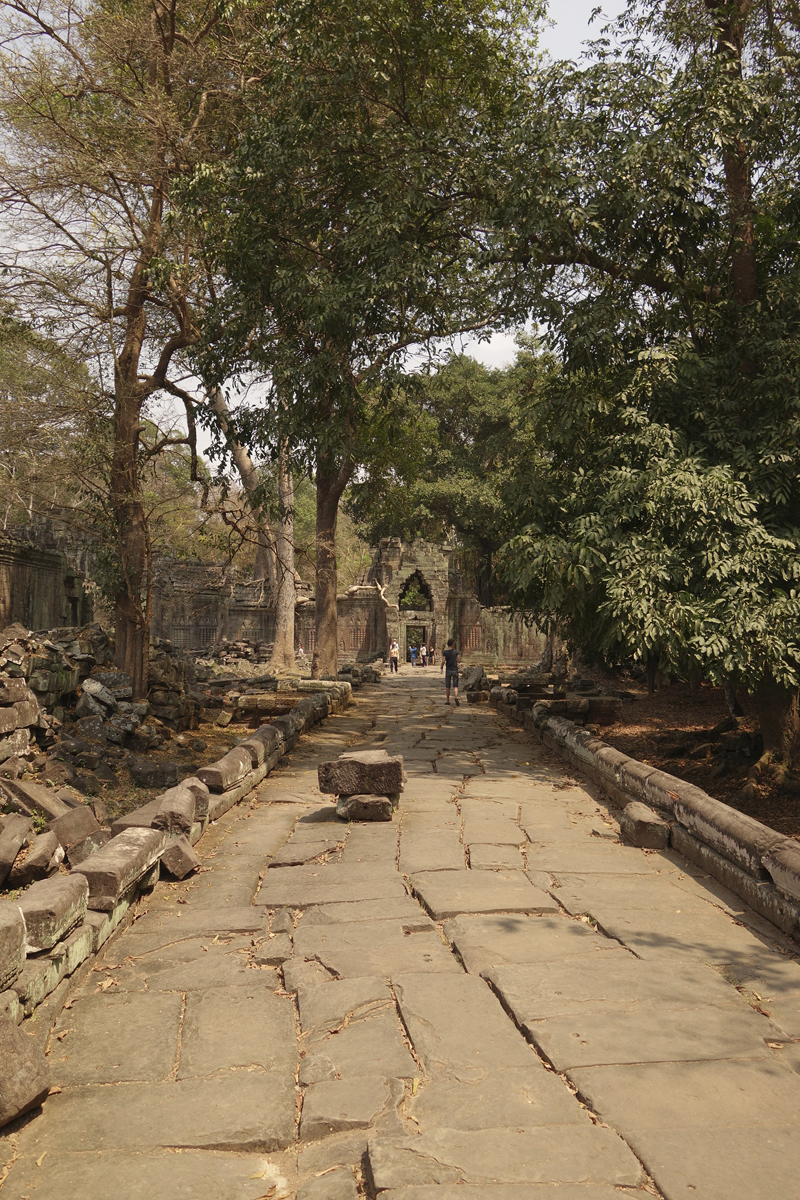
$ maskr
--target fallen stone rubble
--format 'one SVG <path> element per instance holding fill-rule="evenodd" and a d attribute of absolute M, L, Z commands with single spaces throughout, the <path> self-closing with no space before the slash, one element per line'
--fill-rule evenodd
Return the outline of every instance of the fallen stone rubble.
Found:
<path fill-rule="evenodd" d="M 65 803 L 52 788 L 21 780 L 0 779 L 0 802 L 11 811 L 0 815 L 0 869 L 5 862 L 9 878 L 22 852 L 22 868 L 33 858 L 40 876 L 18 895 L 0 901 L 0 1075 L 0 1127 L 42 1101 L 49 1085 L 46 1061 L 17 1036 L 15 1026 L 104 943 L 123 920 L 140 891 L 152 890 L 162 866 L 180 880 L 200 864 L 193 848 L 210 824 L 249 793 L 294 745 L 300 734 L 350 702 L 351 686 L 342 682 L 327 684 L 313 695 L 301 698 L 291 712 L 258 729 L 221 760 L 206 767 L 104 829 L 89 806 Z"/>
<path fill-rule="evenodd" d="M 403 790 L 406 778 L 401 755 L 389 756 L 385 749 L 346 752 L 335 759 L 318 765 L 318 779 L 320 792 L 337 796 L 336 816 L 345 821 L 390 821 L 399 804 L 400 794 Z"/>

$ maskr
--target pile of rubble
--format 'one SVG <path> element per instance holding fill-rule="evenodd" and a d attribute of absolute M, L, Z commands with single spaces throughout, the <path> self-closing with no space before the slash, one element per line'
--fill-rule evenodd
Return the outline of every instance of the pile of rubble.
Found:
<path fill-rule="evenodd" d="M 355 690 L 365 683 L 378 683 L 382 677 L 383 662 L 380 661 L 371 665 L 359 664 L 346 664 L 339 668 L 337 678 L 342 681 L 349 682 Z"/>

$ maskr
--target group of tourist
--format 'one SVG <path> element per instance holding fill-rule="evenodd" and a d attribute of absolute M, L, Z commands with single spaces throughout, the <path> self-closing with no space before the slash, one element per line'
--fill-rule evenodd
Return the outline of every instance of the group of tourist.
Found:
<path fill-rule="evenodd" d="M 440 666 L 441 671 L 445 671 L 446 698 L 445 703 L 450 705 L 450 692 L 452 687 L 456 707 L 460 704 L 458 697 L 458 652 L 455 647 L 455 642 L 452 638 L 447 641 L 447 647 L 443 653 L 443 660 Z M 416 667 L 418 656 L 422 666 L 435 665 L 435 647 L 423 644 L 418 648 L 412 644 L 410 648 L 410 659 L 412 667 Z M 400 648 L 397 639 L 393 638 L 390 644 L 389 651 L 390 673 L 397 673 L 399 669 L 399 660 Z"/>

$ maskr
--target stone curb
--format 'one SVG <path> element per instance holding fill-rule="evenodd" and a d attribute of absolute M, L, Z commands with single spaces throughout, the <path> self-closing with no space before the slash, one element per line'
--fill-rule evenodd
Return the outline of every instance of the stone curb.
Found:
<path fill-rule="evenodd" d="M 621 810 L 632 801 L 641 801 L 664 814 L 670 825 L 672 847 L 720 882 L 785 933 L 800 941 L 800 844 L 708 795 L 701 789 L 626 755 L 561 715 L 552 715 L 544 704 L 523 713 L 495 700 L 496 707 L 589 777 Z"/>
<path fill-rule="evenodd" d="M 87 910 L 85 898 L 82 923 L 72 923 L 61 940 L 36 953 L 24 940 L 24 919 L 18 903 L 0 900 L 0 980 L 5 990 L 0 991 L 0 1016 L 19 1024 L 68 976 L 101 948 L 125 917 L 141 892 L 151 890 L 157 880 L 161 856 L 179 836 L 187 837 L 185 827 L 191 805 L 175 794 L 189 788 L 196 799 L 189 841 L 194 846 L 210 824 L 250 793 L 294 746 L 299 736 L 333 713 L 343 711 L 352 701 L 352 687 L 347 681 L 316 684 L 315 695 L 302 699 L 291 712 L 255 732 L 245 743 L 254 767 L 226 791 L 210 791 L 202 777 L 182 781 L 130 815 L 134 821 L 121 820 L 115 836 L 94 854 L 87 857 L 68 875 L 56 875 L 42 884 L 55 880 L 90 879 Z M 222 780 L 219 762 L 202 769 L 215 772 L 214 780 Z M 255 738 L 263 744 L 263 752 L 251 744 Z"/>

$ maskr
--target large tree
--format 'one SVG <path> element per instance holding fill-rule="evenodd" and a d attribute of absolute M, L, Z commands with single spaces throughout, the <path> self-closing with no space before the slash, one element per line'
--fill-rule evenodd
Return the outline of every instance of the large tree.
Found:
<path fill-rule="evenodd" d="M 580 69 L 561 65 L 541 77 L 538 104 L 527 127 L 528 168 L 521 162 L 503 214 L 513 255 L 530 265 L 531 308 L 546 321 L 565 370 L 536 401 L 532 417 L 542 451 L 517 495 L 522 532 L 508 545 L 506 577 L 519 602 L 558 621 L 574 641 L 669 662 L 687 672 L 749 688 L 758 697 L 765 745 L 775 760 L 800 766 L 800 648 L 800 461 L 797 448 L 800 429 L 800 275 L 797 246 L 798 177 L 797 30 L 794 7 L 742 0 L 658 4 L 633 2 L 611 36 Z"/>
<path fill-rule="evenodd" d="M 231 163 L 197 171 L 190 198 L 205 228 L 214 231 L 214 260 L 220 276 L 200 368 L 210 384 L 257 367 L 272 380 L 274 400 L 238 414 L 244 440 L 269 448 L 274 458 L 286 446 L 294 466 L 316 483 L 316 638 L 313 673 L 336 673 L 337 648 L 335 540 L 339 502 L 354 473 L 385 437 L 393 386 L 411 348 L 500 318 L 494 299 L 498 275 L 509 269 L 498 257 L 493 268 L 477 265 L 493 236 L 489 209 L 494 153 L 510 123 L 526 64 L 520 14 L 486 0 L 392 0 L 378 4 L 339 0 L 312 7 L 300 0 L 276 3 L 264 25 L 262 54 L 271 67 L 252 96 L 252 119 Z"/>

